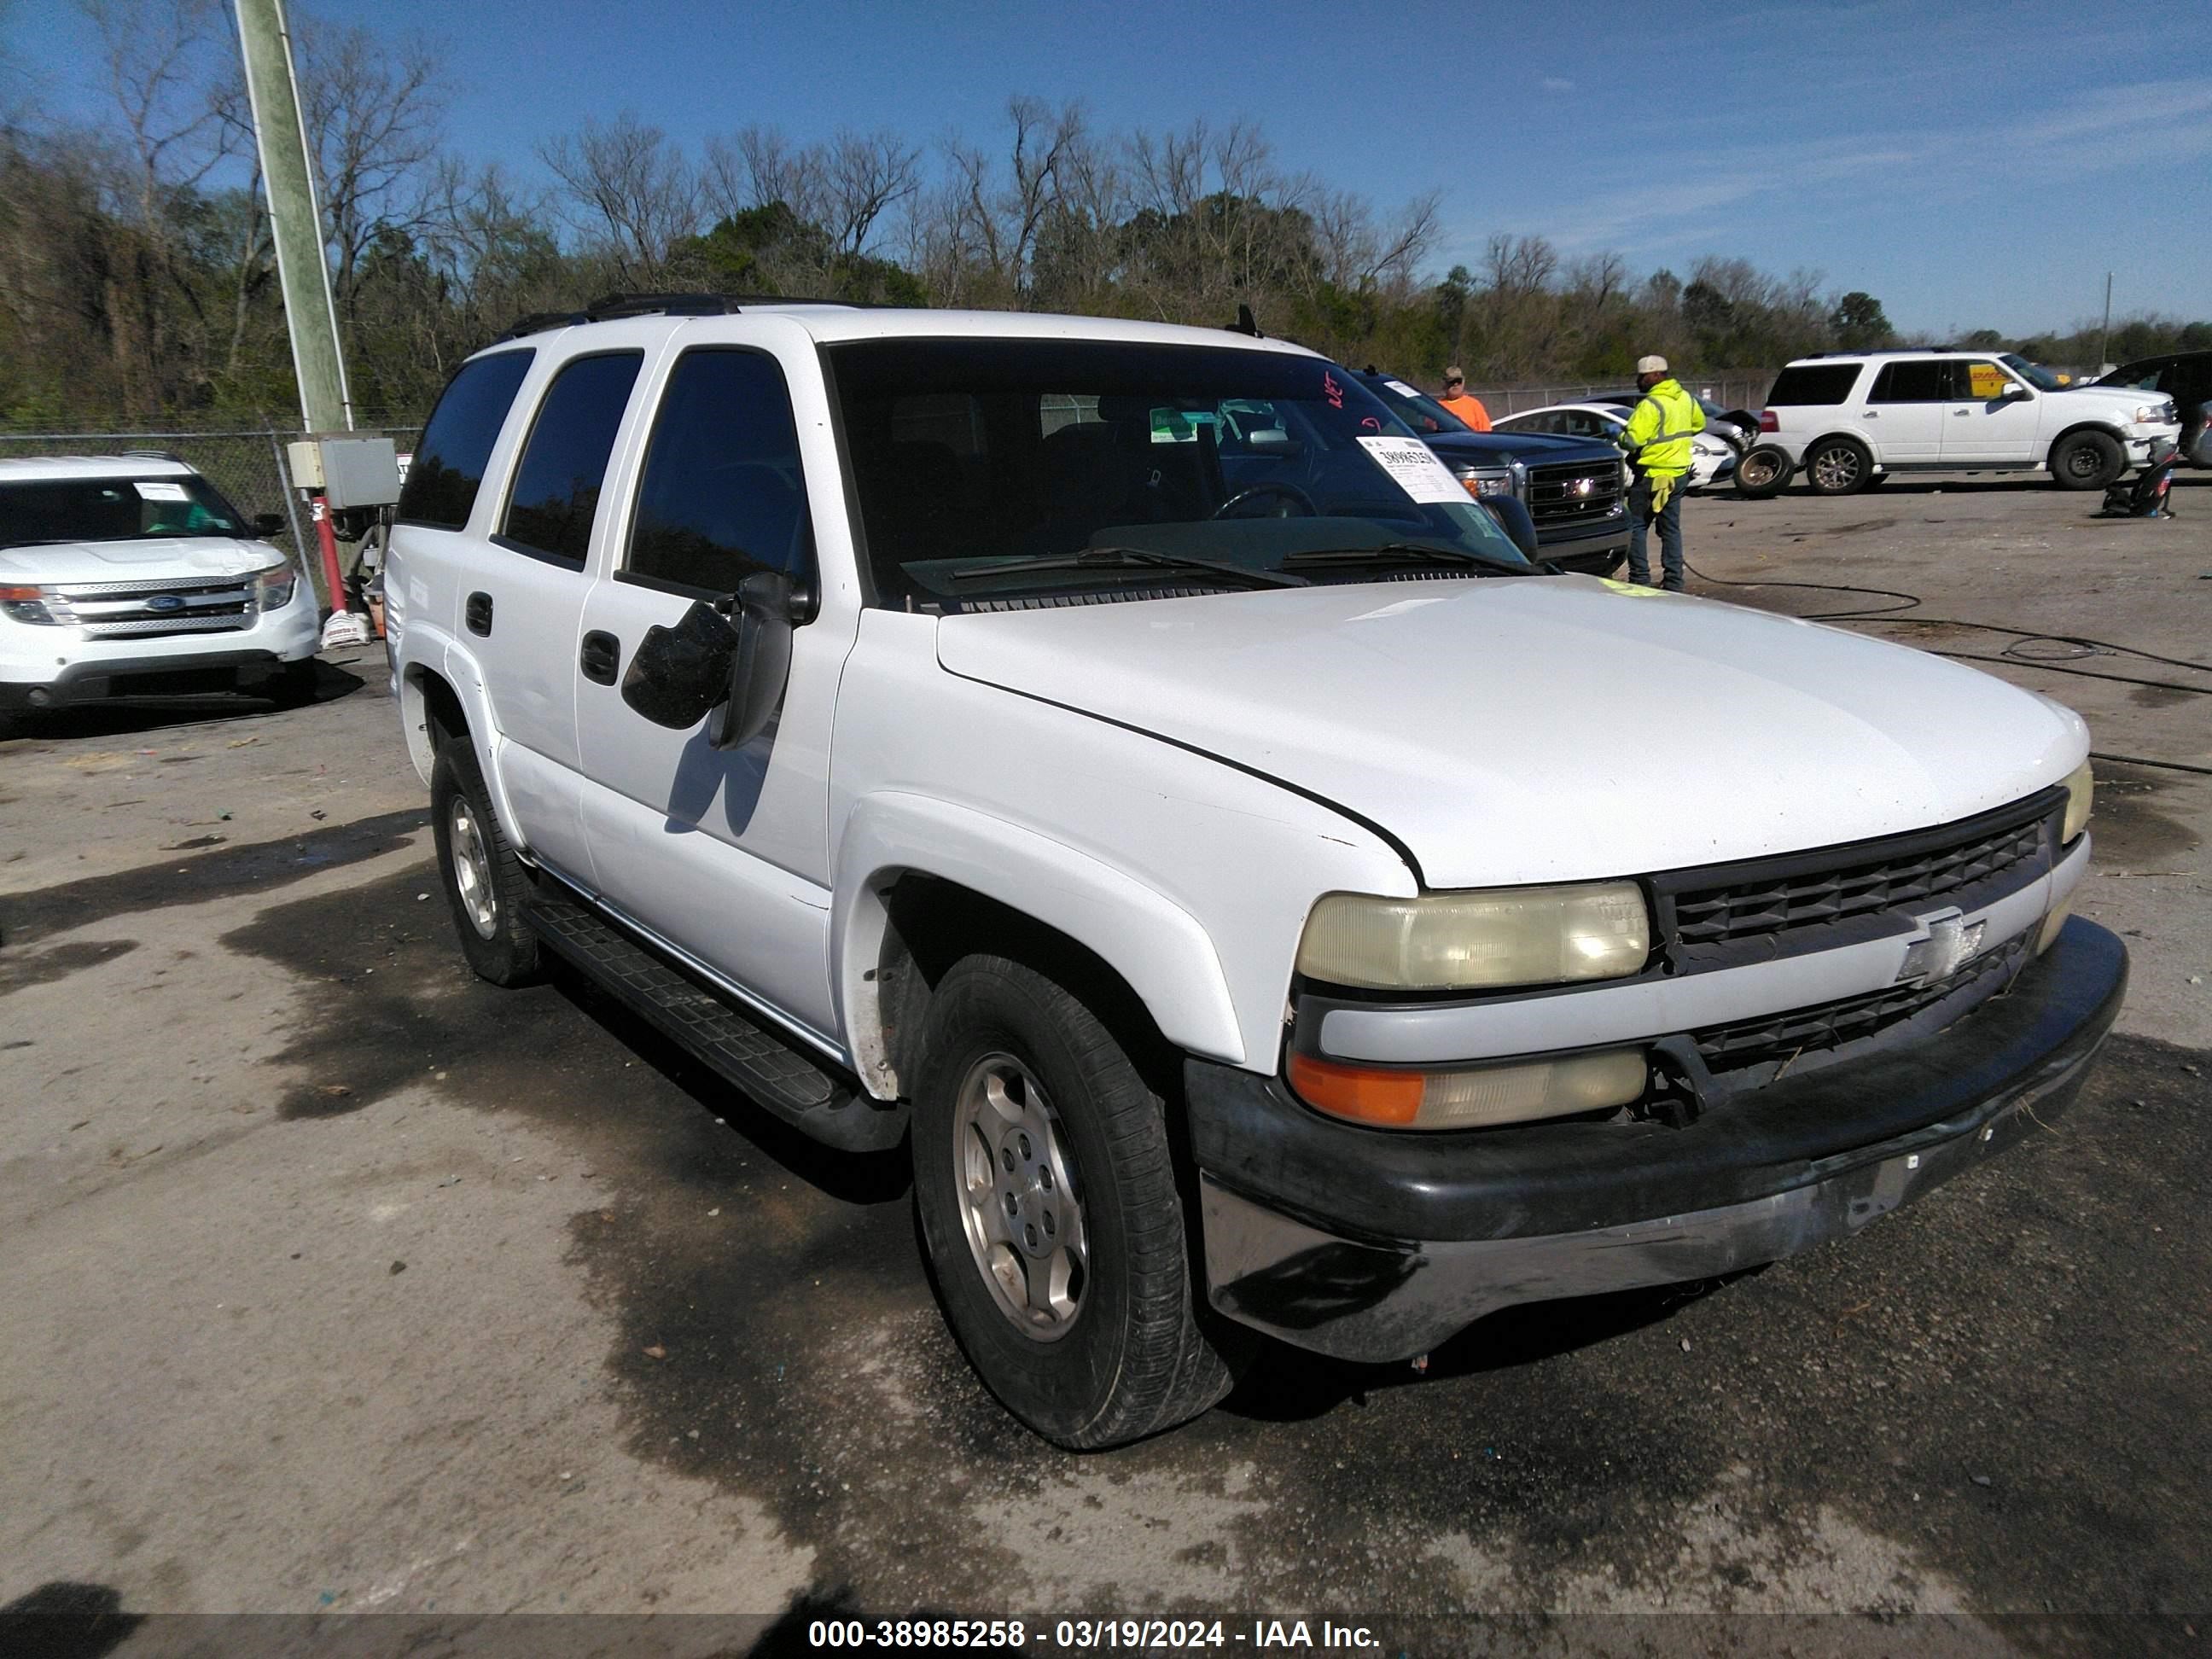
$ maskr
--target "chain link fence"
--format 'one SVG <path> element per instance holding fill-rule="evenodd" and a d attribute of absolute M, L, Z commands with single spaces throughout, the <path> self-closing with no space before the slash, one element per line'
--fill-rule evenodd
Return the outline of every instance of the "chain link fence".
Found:
<path fill-rule="evenodd" d="M 228 501 L 249 518 L 262 512 L 283 515 L 288 527 L 270 541 L 295 556 L 311 577 L 319 604 L 327 608 L 330 599 L 307 503 L 289 486 L 283 446 L 302 435 L 299 428 L 273 429 L 38 432 L 0 429 L 0 459 L 58 456 L 116 456 L 136 452 L 158 453 L 182 460 L 212 482 Z M 401 453 L 410 452 L 421 430 L 419 424 L 356 428 L 360 434 L 390 436 Z"/>

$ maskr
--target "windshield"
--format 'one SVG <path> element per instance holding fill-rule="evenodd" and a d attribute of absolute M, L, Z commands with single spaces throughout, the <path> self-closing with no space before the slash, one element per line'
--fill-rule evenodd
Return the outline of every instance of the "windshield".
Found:
<path fill-rule="evenodd" d="M 2063 388 L 2063 383 L 2050 371 L 2016 354 L 2008 353 L 2000 355 L 1999 360 L 2033 386 L 2041 391 L 2053 392 Z"/>
<path fill-rule="evenodd" d="M 96 477 L 0 483 L 0 547 L 76 542 L 113 542 L 185 536 L 249 537 L 252 530 L 205 479 L 196 475 Z"/>
<path fill-rule="evenodd" d="M 1437 399 L 1400 380 L 1380 375 L 1363 377 L 1364 384 L 1418 434 L 1470 432 L 1472 428 Z"/>
<path fill-rule="evenodd" d="M 1253 587 L 1301 555 L 1371 552 L 1371 559 L 1289 564 L 1289 581 L 1364 580 L 1413 568 L 1533 568 L 1493 520 L 1398 419 L 1342 368 L 1291 352 L 1108 343 L 958 338 L 860 342 L 828 347 L 878 605 L 941 611 L 1023 593 Z M 1245 582 L 1206 563 L 1256 574 Z M 1424 549 L 1465 557 L 1425 559 Z"/>

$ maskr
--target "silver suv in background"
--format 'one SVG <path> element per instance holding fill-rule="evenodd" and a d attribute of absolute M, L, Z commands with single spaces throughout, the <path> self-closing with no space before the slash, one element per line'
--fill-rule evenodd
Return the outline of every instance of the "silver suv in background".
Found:
<path fill-rule="evenodd" d="M 2016 354 L 1923 349 L 1823 355 L 1791 362 L 1778 376 L 1760 416 L 1761 449 L 1778 450 L 1788 465 L 1747 463 L 1739 467 L 1739 489 L 1754 497 L 1773 495 L 1798 468 L 1815 494 L 1849 495 L 1900 471 L 2048 471 L 2060 483 L 2071 489 L 2101 489 L 2148 459 L 2154 441 L 2176 439 L 2179 426 L 2171 398 L 2131 388 L 2062 386 L 2051 374 Z"/>

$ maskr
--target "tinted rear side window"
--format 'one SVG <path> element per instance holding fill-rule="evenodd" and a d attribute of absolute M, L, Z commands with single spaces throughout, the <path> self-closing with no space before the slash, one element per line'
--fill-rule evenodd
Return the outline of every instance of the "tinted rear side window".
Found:
<path fill-rule="evenodd" d="M 1907 361 L 1887 364 L 1881 370 L 1869 397 L 1870 402 L 1883 403 L 1945 402 L 1952 396 L 1952 364 L 1942 361 Z"/>
<path fill-rule="evenodd" d="M 647 454 L 627 567 L 629 575 L 714 594 L 732 592 L 748 576 L 763 569 L 796 575 L 806 562 L 807 520 L 796 432 L 783 374 L 773 358 L 744 350 L 708 349 L 686 352 L 672 372 Z"/>
<path fill-rule="evenodd" d="M 463 366 L 443 391 L 418 444 L 398 507 L 398 517 L 404 522 L 445 529 L 459 529 L 465 526 L 477 493 L 489 456 L 535 352 L 526 349 L 474 359 Z"/>
<path fill-rule="evenodd" d="M 554 377 L 525 444 L 500 535 L 506 544 L 578 566 L 584 561 L 611 447 L 641 364 L 641 353 L 628 352 L 582 357 L 568 363 Z"/>
<path fill-rule="evenodd" d="M 1845 401 L 1858 377 L 1863 365 L 1856 362 L 1794 366 L 1781 371 L 1765 402 L 1771 405 L 1833 405 Z"/>

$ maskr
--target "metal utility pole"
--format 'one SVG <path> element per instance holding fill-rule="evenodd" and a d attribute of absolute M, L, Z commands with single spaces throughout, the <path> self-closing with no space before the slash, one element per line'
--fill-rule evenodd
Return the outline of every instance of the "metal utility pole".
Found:
<path fill-rule="evenodd" d="M 2108 271 L 2107 276 L 2103 320 L 2100 331 L 2096 367 L 2096 372 L 2101 375 L 2106 359 L 2106 352 L 2112 305 L 2113 274 Z"/>
<path fill-rule="evenodd" d="M 305 425 L 310 434 L 352 429 L 351 402 L 340 351 L 319 209 L 283 0 L 235 0 L 242 52 Z"/>

